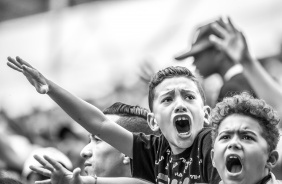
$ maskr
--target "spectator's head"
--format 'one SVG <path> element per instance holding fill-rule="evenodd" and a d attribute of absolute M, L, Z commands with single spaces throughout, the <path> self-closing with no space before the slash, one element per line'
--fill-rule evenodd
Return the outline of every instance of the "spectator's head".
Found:
<path fill-rule="evenodd" d="M 203 127 L 204 123 L 209 117 L 210 108 L 205 105 L 205 97 L 203 89 L 198 80 L 190 70 L 185 67 L 175 66 L 171 66 L 157 72 L 153 77 L 149 85 L 149 106 L 151 111 L 148 115 L 148 120 L 149 124 L 154 131 L 158 130 L 159 128 L 168 141 L 174 154 L 180 153 L 181 152 L 192 145 L 196 136 Z"/>
<path fill-rule="evenodd" d="M 232 61 L 228 58 L 226 54 L 218 49 L 210 42 L 209 37 L 210 35 L 214 35 L 218 37 L 221 37 L 211 26 L 215 21 L 198 28 L 197 29 L 195 33 L 193 38 L 193 42 L 191 46 L 191 49 L 183 54 L 180 55 L 175 58 L 177 60 L 181 60 L 185 59 L 189 57 L 193 57 L 194 59 L 194 64 L 201 75 L 205 78 L 215 73 L 218 73 L 223 76 L 230 67 L 234 65 Z M 219 24 L 224 20 L 220 19 L 216 20 Z"/>
<path fill-rule="evenodd" d="M 90 142 L 81 150 L 81 157 L 85 159 L 85 166 L 84 170 L 87 175 L 102 177 L 131 177 L 130 158 L 119 151 L 101 139 L 96 135 L 89 135 Z M 104 110 L 103 112 L 107 117 L 115 122 L 124 128 L 133 133 L 142 132 L 146 134 L 156 134 L 150 128 L 147 123 L 147 118 L 148 110 L 144 108 L 137 106 L 133 106 L 117 102 L 112 105 Z"/>
<path fill-rule="evenodd" d="M 278 153 L 275 149 L 279 139 L 279 132 L 277 126 L 279 120 L 275 111 L 261 99 L 256 99 L 247 93 L 243 93 L 230 97 L 224 98 L 222 102 L 218 103 L 211 113 L 211 120 L 213 128 L 212 138 L 214 147 L 211 154 L 214 167 L 216 167 L 224 183 L 237 182 L 247 184 L 254 184 L 263 179 L 276 164 L 278 157 Z"/>
<path fill-rule="evenodd" d="M 30 167 L 31 165 L 40 167 L 44 167 L 34 158 L 34 155 L 38 155 L 38 156 L 42 157 L 45 155 L 49 156 L 53 158 L 60 163 L 66 168 L 69 170 L 72 170 L 73 166 L 71 160 L 63 153 L 57 149 L 52 147 L 48 147 L 46 148 L 35 148 L 31 153 L 27 160 L 25 162 L 23 167 L 22 176 L 26 179 L 28 183 L 32 184 L 36 181 L 45 180 L 43 179 L 48 179 L 48 178 L 31 170 Z"/>

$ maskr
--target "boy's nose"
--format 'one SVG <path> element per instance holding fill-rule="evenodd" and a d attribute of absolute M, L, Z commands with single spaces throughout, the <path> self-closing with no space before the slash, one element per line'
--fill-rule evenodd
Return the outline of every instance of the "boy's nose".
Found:
<path fill-rule="evenodd" d="M 228 146 L 228 149 L 241 149 L 242 148 L 241 144 L 240 144 L 238 139 L 236 138 L 232 138 L 234 139 L 230 140 L 230 142 Z"/>
<path fill-rule="evenodd" d="M 90 158 L 88 157 L 92 157 L 92 152 L 90 148 L 89 150 L 87 144 L 81 151 L 80 156 L 85 159 Z"/>
<path fill-rule="evenodd" d="M 177 105 L 177 107 L 175 109 L 176 114 L 177 113 L 182 112 L 187 112 L 187 108 L 182 104 L 181 104 Z"/>

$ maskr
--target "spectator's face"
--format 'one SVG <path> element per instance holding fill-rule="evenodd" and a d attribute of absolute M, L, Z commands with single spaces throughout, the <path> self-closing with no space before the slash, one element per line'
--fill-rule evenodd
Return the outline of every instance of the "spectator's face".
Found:
<path fill-rule="evenodd" d="M 203 105 L 203 101 L 200 94 L 196 84 L 191 80 L 185 77 L 175 77 L 166 79 L 158 85 L 155 89 L 155 96 L 153 106 L 154 111 L 153 115 L 163 134 L 168 141 L 171 147 L 174 154 L 180 153 L 193 144 L 195 138 L 199 132 L 203 127 L 206 106 Z"/>
<path fill-rule="evenodd" d="M 123 171 L 124 171 L 123 167 L 129 167 L 129 158 L 107 143 L 96 136 L 91 134 L 89 137 L 90 140 L 88 144 L 83 148 L 81 152 L 81 157 L 85 158 L 84 170 L 86 174 L 91 176 L 106 177 L 120 177 L 124 175 Z M 107 115 L 109 118 L 115 116 L 111 116 Z M 115 121 L 116 119 L 110 118 Z"/>
<path fill-rule="evenodd" d="M 269 157 L 268 145 L 266 141 L 262 136 L 262 129 L 257 120 L 245 115 L 234 114 L 225 118 L 221 123 L 218 129 L 218 135 L 215 140 L 214 147 L 212 154 L 214 165 L 217 169 L 224 183 L 256 184 L 256 183 L 268 174 L 269 171 L 266 166 L 268 161 Z"/>

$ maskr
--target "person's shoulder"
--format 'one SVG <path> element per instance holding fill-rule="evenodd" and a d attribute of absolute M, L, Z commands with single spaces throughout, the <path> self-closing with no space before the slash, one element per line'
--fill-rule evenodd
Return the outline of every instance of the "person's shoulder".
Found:
<path fill-rule="evenodd" d="M 205 127 L 198 133 L 198 137 L 206 137 L 206 136 L 210 137 L 212 129 L 212 127 Z"/>
<path fill-rule="evenodd" d="M 197 141 L 198 146 L 203 147 L 203 149 L 210 149 L 212 144 L 212 140 L 211 135 L 212 128 L 210 127 L 204 127 L 198 134 Z"/>
<path fill-rule="evenodd" d="M 162 134 L 158 135 L 152 134 L 146 134 L 142 132 L 134 132 L 133 135 L 135 137 L 141 137 L 147 139 L 162 139 L 163 137 L 163 135 Z"/>
<path fill-rule="evenodd" d="M 134 139 L 134 144 L 142 143 L 145 144 L 155 146 L 159 145 L 166 141 L 163 135 L 162 134 L 158 135 L 150 134 L 146 134 L 139 132 L 141 133 L 133 133 Z"/>
<path fill-rule="evenodd" d="M 266 183 L 269 184 L 282 184 L 282 180 L 277 180 L 275 175 L 271 172 L 270 171 L 271 177 L 271 179 Z"/>

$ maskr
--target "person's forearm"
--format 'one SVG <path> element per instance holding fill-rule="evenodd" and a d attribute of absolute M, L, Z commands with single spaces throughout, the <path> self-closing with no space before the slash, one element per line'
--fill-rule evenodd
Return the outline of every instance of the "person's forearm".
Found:
<path fill-rule="evenodd" d="M 48 95 L 73 119 L 81 125 L 90 132 L 94 134 L 99 134 L 102 124 L 105 120 L 106 119 L 102 112 L 99 109 L 83 100 L 77 97 L 66 90 L 62 88 L 53 82 L 49 80 L 48 82 L 49 90 Z"/>
<path fill-rule="evenodd" d="M 131 158 L 132 158 L 132 153 L 133 137 L 132 133 L 126 130 L 122 127 L 115 123 L 109 120 L 98 108 L 91 104 L 90 104 L 83 100 L 70 93 L 53 82 L 48 80 L 49 91 L 47 94 L 73 119 L 85 128 L 89 132 L 100 137 L 102 139 Z"/>
<path fill-rule="evenodd" d="M 119 177 L 98 177 L 96 181 L 96 183 L 91 183 L 94 184 L 152 184 L 152 183 L 147 181 L 135 178 Z"/>
<path fill-rule="evenodd" d="M 242 62 L 244 70 L 244 74 L 252 87 L 258 96 L 259 97 L 263 99 L 270 105 L 278 111 L 280 117 L 282 117 L 282 106 L 281 102 L 282 100 L 282 90 L 281 88 L 267 72 L 262 66 L 256 59 L 250 57 L 248 62 Z"/>

